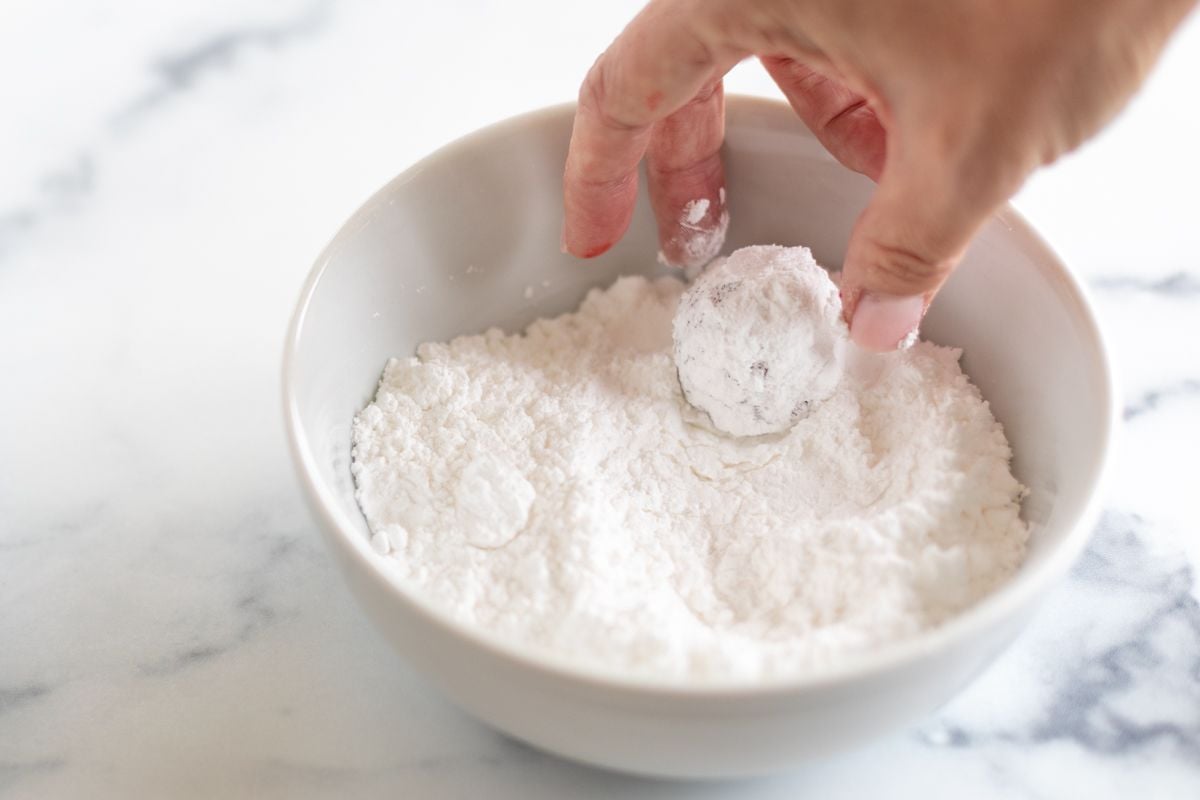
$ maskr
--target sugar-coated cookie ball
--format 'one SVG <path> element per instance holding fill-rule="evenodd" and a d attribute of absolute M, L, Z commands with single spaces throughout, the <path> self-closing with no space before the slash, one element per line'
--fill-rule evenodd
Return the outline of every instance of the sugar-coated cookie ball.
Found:
<path fill-rule="evenodd" d="M 694 281 L 682 297 L 674 321 L 674 355 L 684 396 L 692 405 L 708 414 L 716 428 L 733 435 L 751 436 L 785 431 L 834 392 L 843 374 L 848 333 L 837 287 L 805 247 L 755 246 L 743 248 L 714 263 Z"/>

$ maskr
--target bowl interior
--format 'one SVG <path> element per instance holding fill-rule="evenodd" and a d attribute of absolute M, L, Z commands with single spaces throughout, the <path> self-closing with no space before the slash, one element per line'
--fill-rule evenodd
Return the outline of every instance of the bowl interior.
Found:
<path fill-rule="evenodd" d="M 351 218 L 322 255 L 303 294 L 288 347 L 286 386 L 294 446 L 318 502 L 357 549 L 367 552 L 367 527 L 355 501 L 350 468 L 350 420 L 373 396 L 380 373 L 389 357 L 410 355 L 421 341 L 442 340 L 496 326 L 515 332 L 538 317 L 572 310 L 590 287 L 607 284 L 623 273 L 657 273 L 655 231 L 643 193 L 631 228 L 618 247 L 593 262 L 582 263 L 559 253 L 561 174 L 573 109 L 563 106 L 526 115 L 476 133 L 434 154 L 385 186 Z M 1032 489 L 1023 510 L 1034 530 L 1028 559 L 1015 581 L 982 604 L 990 603 L 1048 563 L 1074 558 L 1087 536 L 1076 531 L 1099 477 L 1110 432 L 1112 394 L 1104 350 L 1091 314 L 1075 282 L 1040 241 L 1012 211 L 1005 211 L 988 224 L 932 309 L 922 332 L 928 339 L 964 348 L 963 366 L 991 404 L 1014 449 L 1015 475 Z M 766 100 L 730 97 L 725 152 L 731 224 L 725 252 L 751 243 L 805 244 L 825 266 L 839 266 L 854 219 L 868 199 L 872 184 L 835 163 L 784 105 Z"/>

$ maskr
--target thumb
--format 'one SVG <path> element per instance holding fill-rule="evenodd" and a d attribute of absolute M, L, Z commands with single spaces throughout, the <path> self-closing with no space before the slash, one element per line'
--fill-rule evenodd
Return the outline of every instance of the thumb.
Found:
<path fill-rule="evenodd" d="M 932 298 L 957 265 L 970 240 L 996 205 L 985 200 L 991 193 L 945 167 L 945 158 L 899 159 L 890 156 L 875 193 L 853 229 L 844 263 L 841 287 L 844 309 L 853 342 L 866 349 L 880 352 L 898 349 L 912 342 Z"/>

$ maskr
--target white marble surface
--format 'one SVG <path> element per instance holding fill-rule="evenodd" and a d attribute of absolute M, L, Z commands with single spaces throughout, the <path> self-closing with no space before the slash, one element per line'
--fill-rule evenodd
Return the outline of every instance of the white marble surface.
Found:
<path fill-rule="evenodd" d="M 0 648 L 0 798 L 115 797 L 698 798 L 1200 797 L 1200 610 L 1195 572 L 1200 562 L 1200 103 L 1200 20 L 1191 21 L 1138 101 L 1102 139 L 1030 183 L 1017 202 L 1094 288 L 1124 382 L 1126 424 L 1101 524 L 1089 552 L 1013 650 L 949 706 L 898 735 L 787 777 L 739 784 L 693 785 L 641 781 L 571 765 L 507 740 L 457 711 L 405 667 L 353 606 L 300 502 L 284 446 L 278 396 L 280 344 L 289 311 L 312 258 L 346 215 L 385 179 L 456 135 L 525 109 L 570 98 L 587 66 L 638 2 L 403 2 L 9 0 L 0 25 Z M 729 80 L 731 90 L 771 92 L 758 71 L 743 66 Z"/>

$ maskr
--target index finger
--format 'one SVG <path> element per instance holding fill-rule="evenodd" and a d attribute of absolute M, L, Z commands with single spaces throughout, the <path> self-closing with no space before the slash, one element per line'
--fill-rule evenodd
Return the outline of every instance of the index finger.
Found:
<path fill-rule="evenodd" d="M 648 146 L 652 125 L 683 106 L 706 83 L 721 75 L 737 59 L 718 55 L 701 39 L 680 3 L 673 0 L 655 0 L 639 13 L 590 70 L 581 88 L 564 176 L 564 210 L 563 247 L 566 252 L 589 259 L 608 250 L 628 229 L 638 190 L 637 167 Z"/>

